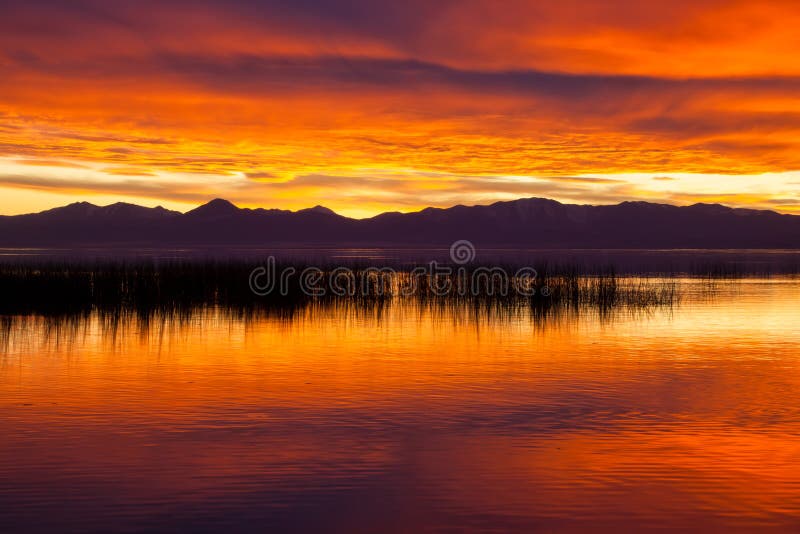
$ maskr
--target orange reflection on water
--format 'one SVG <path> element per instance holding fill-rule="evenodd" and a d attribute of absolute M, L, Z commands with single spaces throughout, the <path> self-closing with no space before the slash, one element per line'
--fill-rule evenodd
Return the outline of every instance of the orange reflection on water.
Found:
<path fill-rule="evenodd" d="M 276 527 L 400 530 L 427 528 L 581 528 L 664 527 L 745 529 L 800 526 L 800 411 L 797 406 L 800 284 L 778 279 L 724 283 L 711 292 L 704 283 L 681 281 L 684 299 L 680 306 L 601 315 L 589 310 L 538 320 L 523 315 L 483 316 L 458 308 L 426 308 L 398 302 L 378 310 L 313 308 L 288 318 L 235 316 L 215 311 L 177 318 L 108 322 L 96 316 L 68 322 L 32 318 L 7 321 L 0 337 L 0 420 L 6 436 L 0 443 L 0 500 L 15 511 L 0 520 L 0 528 L 21 526 L 98 528 L 121 523 L 133 527 L 219 525 L 235 528 L 257 520 Z"/>

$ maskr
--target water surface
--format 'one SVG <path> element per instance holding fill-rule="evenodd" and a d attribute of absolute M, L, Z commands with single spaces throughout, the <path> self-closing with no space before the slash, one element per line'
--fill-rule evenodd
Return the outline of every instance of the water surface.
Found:
<path fill-rule="evenodd" d="M 708 273 L 725 274 L 748 274 L 767 275 L 800 273 L 800 249 L 544 249 L 496 248 L 478 247 L 475 258 L 479 264 L 521 265 L 538 267 L 544 265 L 613 266 L 617 272 L 632 274 L 683 274 L 704 275 Z M 55 248 L 0 248 L 0 259 L 5 262 L 18 263 L 31 262 L 40 264 L 43 260 L 62 261 L 133 261 L 262 260 L 271 255 L 282 261 L 296 261 L 330 265 L 347 265 L 363 263 L 394 267 L 433 261 L 451 263 L 449 246 L 439 247 L 304 247 L 218 247 L 165 247 L 157 248 L 139 247 Z"/>
<path fill-rule="evenodd" d="M 160 529 L 235 530 L 415 531 L 598 530 L 681 528 L 699 530 L 797 530 L 800 526 L 800 336 L 800 283 L 789 278 L 728 282 L 681 281 L 683 296 L 680 306 L 602 313 L 586 309 L 541 319 L 523 313 L 488 315 L 457 307 L 432 308 L 400 303 L 368 309 L 345 307 L 313 308 L 285 317 L 245 316 L 212 309 L 182 316 L 5 317 L 0 328 L 0 531 L 27 530 L 91 531 Z"/>

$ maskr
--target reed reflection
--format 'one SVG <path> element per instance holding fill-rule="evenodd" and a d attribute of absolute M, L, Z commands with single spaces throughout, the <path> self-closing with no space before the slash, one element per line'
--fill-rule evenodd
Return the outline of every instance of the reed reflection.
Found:
<path fill-rule="evenodd" d="M 800 384 L 800 362 L 797 357 L 800 288 L 794 279 L 716 281 L 712 291 L 704 280 L 673 279 L 681 298 L 669 305 L 553 306 L 508 305 L 488 299 L 471 302 L 426 299 L 342 300 L 310 301 L 300 306 L 198 306 L 142 310 L 118 308 L 74 314 L 16 315 L 1 321 L 0 418 L 5 434 L 0 443 L 0 497 L 7 506 L 0 527 L 72 525 L 88 531 L 123 522 L 135 531 L 159 525 L 200 528 L 211 523 L 236 530 L 256 522 L 277 529 L 330 527 L 345 530 L 369 530 L 396 513 L 399 528 L 594 528 L 611 531 L 629 525 L 632 508 L 639 526 L 656 528 L 791 529 L 800 522 L 799 409 L 793 398 Z M 342 512 L 366 506 L 376 514 Z M 32 505 L 49 513 L 30 515 Z"/>

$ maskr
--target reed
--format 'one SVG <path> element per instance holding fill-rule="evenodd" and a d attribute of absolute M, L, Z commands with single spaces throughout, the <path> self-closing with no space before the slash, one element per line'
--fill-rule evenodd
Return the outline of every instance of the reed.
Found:
<path fill-rule="evenodd" d="M 613 269 L 582 266 L 539 265 L 534 278 L 523 279 L 512 276 L 516 271 L 513 265 L 495 267 L 494 275 L 475 276 L 481 266 L 453 267 L 449 273 L 413 272 L 422 265 L 408 265 L 396 270 L 376 270 L 367 265 L 350 265 L 347 276 L 339 278 L 339 291 L 331 291 L 331 278 L 338 272 L 335 265 L 317 266 L 319 276 L 314 284 L 302 284 L 299 276 L 288 277 L 283 290 L 260 296 L 252 291 L 249 282 L 252 270 L 263 263 L 239 260 L 223 261 L 143 261 L 130 262 L 86 261 L 0 264 L 0 315 L 37 314 L 83 314 L 93 312 L 151 314 L 155 312 L 182 313 L 204 308 L 224 308 L 232 312 L 250 313 L 254 310 L 277 314 L 288 314 L 311 305 L 323 306 L 342 305 L 369 308 L 392 301 L 412 299 L 424 305 L 464 306 L 487 309 L 507 309 L 525 307 L 542 312 L 556 308 L 590 307 L 605 310 L 621 307 L 643 307 L 673 305 L 680 296 L 677 283 L 669 278 L 645 278 L 617 275 Z M 274 267 L 278 273 L 291 269 L 296 273 L 302 273 L 309 265 L 288 262 Z M 499 277 L 497 268 L 508 275 Z"/>

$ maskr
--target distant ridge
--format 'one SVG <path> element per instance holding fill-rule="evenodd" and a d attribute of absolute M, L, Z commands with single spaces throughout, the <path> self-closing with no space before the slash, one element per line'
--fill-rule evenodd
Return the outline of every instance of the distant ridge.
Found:
<path fill-rule="evenodd" d="M 0 247 L 196 246 L 315 246 L 369 245 L 374 246 L 446 246 L 456 240 L 466 239 L 485 247 L 558 248 L 792 248 L 800 248 L 800 217 L 763 210 L 736 209 L 716 204 L 698 204 L 682 207 L 644 202 L 626 202 L 609 206 L 573 205 L 542 198 L 527 198 L 488 205 L 429 208 L 413 213 L 390 212 L 366 219 L 349 219 L 321 206 L 296 211 L 240 208 L 225 199 L 215 199 L 184 214 L 159 207 L 150 208 L 124 203 L 101 206 L 80 202 L 34 214 L 0 217 Z"/>
<path fill-rule="evenodd" d="M 187 216 L 203 218 L 204 217 L 224 217 L 235 214 L 241 210 L 229 201 L 223 199 L 217 198 L 186 213 Z"/>

